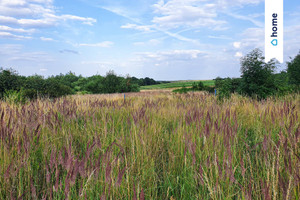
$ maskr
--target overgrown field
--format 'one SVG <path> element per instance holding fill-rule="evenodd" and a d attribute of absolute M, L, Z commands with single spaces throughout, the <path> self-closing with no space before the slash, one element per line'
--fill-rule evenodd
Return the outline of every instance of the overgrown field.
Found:
<path fill-rule="evenodd" d="M 202 93 L 174 94 L 167 92 L 127 94 L 125 102 L 122 95 L 96 95 L 74 96 L 52 100 L 38 100 L 22 105 L 17 105 L 0 102 L 0 199 L 169 199 L 300 199 L 300 141 L 299 114 L 300 108 L 299 95 L 289 96 L 279 99 L 269 99 L 261 102 L 238 96 L 233 97 L 221 103 L 213 96 Z"/>
<path fill-rule="evenodd" d="M 157 84 L 158 85 L 141 86 L 142 91 L 143 90 L 160 89 L 176 88 L 183 87 L 192 87 L 193 83 L 195 83 L 204 82 L 202 83 L 206 86 L 214 86 L 214 80 L 207 80 L 205 81 L 178 81 L 169 83 Z"/>

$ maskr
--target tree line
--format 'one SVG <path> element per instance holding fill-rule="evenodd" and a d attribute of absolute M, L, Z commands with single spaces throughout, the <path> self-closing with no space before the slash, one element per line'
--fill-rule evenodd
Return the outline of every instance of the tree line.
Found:
<path fill-rule="evenodd" d="M 4 98 L 13 94 L 19 96 L 19 98 L 25 98 L 34 99 L 40 97 L 45 97 L 54 98 L 66 95 L 75 94 L 90 94 L 113 93 L 138 92 L 140 87 L 140 86 L 157 84 L 162 83 L 148 77 L 144 78 L 139 78 L 127 76 L 126 77 L 118 76 L 112 71 L 107 72 L 106 76 L 96 75 L 89 77 L 78 76 L 71 72 L 45 78 L 39 75 L 26 76 L 22 76 L 12 69 L 4 69 L 0 68 L 0 98 Z"/>
<path fill-rule="evenodd" d="M 207 91 L 211 93 L 215 93 L 215 88 L 219 99 L 229 98 L 232 93 L 237 93 L 242 95 L 251 97 L 259 99 L 265 99 L 270 96 L 280 96 L 300 91 L 300 51 L 298 55 L 289 62 L 287 62 L 287 68 L 279 73 L 275 73 L 276 67 L 279 62 L 272 60 L 266 63 L 264 58 L 260 49 L 255 49 L 245 56 L 241 58 L 241 74 L 242 74 L 240 78 L 222 78 L 218 77 L 214 79 L 215 83 L 215 87 L 204 86 L 202 82 L 196 83 L 195 82 L 191 88 L 184 88 L 178 89 L 173 91 L 183 93 L 190 91 Z"/>
<path fill-rule="evenodd" d="M 142 78 L 117 76 L 113 71 L 107 72 L 106 76 L 96 75 L 89 77 L 78 76 L 71 72 L 45 78 L 39 75 L 28 76 L 28 77 L 19 75 L 14 69 L 4 69 L 0 68 L 0 98 L 4 98 L 13 95 L 17 97 L 17 101 L 27 98 L 32 99 L 40 97 L 45 97 L 54 98 L 66 95 L 75 94 L 90 94 L 113 93 L 139 92 L 140 86 L 160 84 L 167 81 L 156 81 L 150 77 Z M 196 83 L 190 88 L 182 88 L 174 91 L 177 92 L 200 91 L 207 91 L 213 93 L 216 88 L 219 99 L 230 97 L 232 93 L 236 93 L 260 99 L 264 99 L 273 95 L 284 95 L 288 93 L 300 91 L 300 51 L 294 59 L 287 63 L 287 69 L 279 73 L 275 73 L 277 63 L 274 59 L 266 63 L 262 54 L 262 50 L 255 49 L 241 59 L 241 78 L 215 78 L 215 87 L 204 86 L 202 82 Z"/>
<path fill-rule="evenodd" d="M 275 73 L 276 67 L 278 62 L 274 59 L 266 63 L 264 58 L 260 49 L 255 49 L 245 56 L 241 58 L 241 74 L 242 74 L 240 78 L 223 78 L 217 77 L 215 80 L 215 87 L 217 90 L 219 98 L 225 98 L 229 97 L 233 93 L 237 93 L 251 97 L 259 99 L 265 99 L 270 96 L 281 96 L 290 93 L 300 92 L 300 51 L 291 61 L 287 62 L 286 70 L 284 70 L 279 73 Z"/>

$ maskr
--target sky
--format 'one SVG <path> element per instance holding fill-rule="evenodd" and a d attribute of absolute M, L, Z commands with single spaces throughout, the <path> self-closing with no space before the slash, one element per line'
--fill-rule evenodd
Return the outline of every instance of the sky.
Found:
<path fill-rule="evenodd" d="M 97 74 L 104 75 L 110 70 L 114 70 L 115 74 L 135 76 L 139 78 L 150 77 L 159 80 L 206 80 L 221 77 L 240 77 L 240 58 L 250 52 L 255 48 L 259 48 L 264 52 L 264 0 L 258 0 L 0 0 L 0 67 L 15 69 L 19 74 L 27 76 L 37 74 L 45 76 L 55 75 L 72 71 L 77 75 L 90 76 Z M 284 0 L 284 62 L 290 61 L 300 51 L 300 0 Z M 277 71 L 286 69 L 286 64 L 282 64 Z"/>

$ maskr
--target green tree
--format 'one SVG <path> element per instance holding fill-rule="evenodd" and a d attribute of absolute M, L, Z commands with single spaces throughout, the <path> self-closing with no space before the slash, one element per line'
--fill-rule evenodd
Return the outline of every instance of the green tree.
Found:
<path fill-rule="evenodd" d="M 294 86 L 297 90 L 300 90 L 300 50 L 298 54 L 294 59 L 293 59 L 289 62 L 287 62 L 287 71 L 289 83 Z"/>
<path fill-rule="evenodd" d="M 120 92 L 119 90 L 121 85 L 121 81 L 120 77 L 117 76 L 114 72 L 115 71 L 109 70 L 111 71 L 107 72 L 106 76 L 103 80 L 102 82 L 104 90 L 103 92 L 106 93 L 115 93 Z"/>
<path fill-rule="evenodd" d="M 291 88 L 288 81 L 288 76 L 286 71 L 281 71 L 281 72 L 274 75 L 274 79 L 276 87 L 277 93 L 277 95 L 281 96 L 284 95 L 289 94 L 287 93 L 291 92 Z"/>
<path fill-rule="evenodd" d="M 64 85 L 56 80 L 55 78 L 51 77 L 45 80 L 45 86 L 44 95 L 50 98 L 56 98 L 58 97 L 67 95 L 72 94 L 72 89 L 68 86 Z"/>
<path fill-rule="evenodd" d="M 219 82 L 218 91 L 218 97 L 220 100 L 224 98 L 229 98 L 231 96 L 232 90 L 232 79 L 230 78 L 226 78 L 224 79 Z"/>
<path fill-rule="evenodd" d="M 265 63 L 264 58 L 262 55 L 262 51 L 258 49 L 254 49 L 254 50 L 245 56 L 241 58 L 241 70 L 242 76 L 240 88 L 240 92 L 243 94 L 254 97 L 255 95 L 259 99 L 263 99 L 275 93 L 276 89 L 274 81 L 274 76 L 273 76 L 276 65 L 275 59 L 270 61 L 271 62 Z"/>
<path fill-rule="evenodd" d="M 218 88 L 220 88 L 223 83 L 223 81 L 224 79 L 218 76 L 219 77 L 217 77 L 214 79 L 215 83 L 215 87 Z"/>
<path fill-rule="evenodd" d="M 0 72 L 0 97 L 3 97 L 4 93 L 9 90 L 14 90 L 18 91 L 21 89 L 23 82 L 25 78 L 26 77 L 19 76 L 16 71 L 15 71 L 12 69 L 2 69 L 1 67 Z"/>
<path fill-rule="evenodd" d="M 124 90 L 119 92 L 139 92 L 139 86 L 134 80 L 133 82 L 132 76 L 131 78 L 128 74 L 125 79 L 122 79 L 122 90 Z"/>
<path fill-rule="evenodd" d="M 44 78 L 42 76 L 38 75 L 35 75 L 27 77 L 25 81 L 24 82 L 23 88 L 23 92 L 25 96 L 31 99 L 37 98 L 39 96 L 44 96 L 45 94 L 45 87 L 46 87 Z"/>
<path fill-rule="evenodd" d="M 80 76 L 79 75 L 79 79 L 76 81 L 72 83 L 72 87 L 73 87 L 75 92 L 87 92 L 86 89 L 86 87 L 85 87 L 88 82 L 88 79 L 84 77 Z"/>
<path fill-rule="evenodd" d="M 93 75 L 95 76 L 88 77 L 84 86 L 81 87 L 84 89 L 84 90 L 94 94 L 105 93 L 103 85 L 102 81 L 103 82 L 104 77 L 103 77 L 99 75 Z"/>

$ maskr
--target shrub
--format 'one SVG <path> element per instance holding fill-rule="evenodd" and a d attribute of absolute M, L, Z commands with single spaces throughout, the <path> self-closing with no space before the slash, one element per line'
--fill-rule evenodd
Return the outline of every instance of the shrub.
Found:
<path fill-rule="evenodd" d="M 220 100 L 226 98 L 230 98 L 232 90 L 232 82 L 230 78 L 225 78 L 227 79 L 222 80 L 221 84 L 219 85 L 218 92 L 218 99 Z"/>
<path fill-rule="evenodd" d="M 7 90 L 6 92 L 5 90 L 4 97 L 4 101 L 5 101 L 11 104 L 23 104 L 27 102 L 27 99 L 23 91 L 21 90 L 22 91 L 11 90 Z"/>

